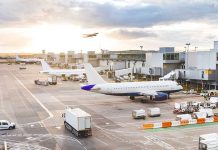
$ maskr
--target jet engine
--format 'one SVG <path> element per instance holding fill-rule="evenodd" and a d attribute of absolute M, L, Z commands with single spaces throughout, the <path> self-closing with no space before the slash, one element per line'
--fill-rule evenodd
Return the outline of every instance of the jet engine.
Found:
<path fill-rule="evenodd" d="M 168 99 L 169 95 L 166 93 L 161 92 L 157 92 L 158 95 L 155 95 L 153 98 L 153 100 L 158 101 L 163 101 Z"/>

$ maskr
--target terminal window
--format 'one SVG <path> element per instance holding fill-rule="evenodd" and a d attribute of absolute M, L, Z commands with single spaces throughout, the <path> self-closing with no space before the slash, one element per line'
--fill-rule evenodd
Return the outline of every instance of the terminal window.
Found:
<path fill-rule="evenodd" d="M 163 54 L 163 59 L 166 60 L 179 60 L 179 53 L 167 53 Z"/>

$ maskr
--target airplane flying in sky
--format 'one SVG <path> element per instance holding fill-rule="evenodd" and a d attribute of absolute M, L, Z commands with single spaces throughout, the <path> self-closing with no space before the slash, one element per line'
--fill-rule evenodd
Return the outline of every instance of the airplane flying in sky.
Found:
<path fill-rule="evenodd" d="M 108 83 L 105 81 L 103 79 L 91 65 L 92 64 L 85 64 L 86 75 L 88 80 L 88 85 L 85 85 L 81 86 L 81 89 L 109 95 L 124 96 L 130 96 L 130 99 L 134 100 L 135 96 L 150 96 L 151 99 L 156 100 L 165 100 L 169 98 L 169 94 L 175 92 L 177 92 L 183 89 L 181 85 L 174 81 L 155 81 L 137 82 L 133 82 L 113 83 Z"/>
<path fill-rule="evenodd" d="M 83 34 L 82 37 L 85 38 L 93 37 L 98 35 L 98 33 L 93 33 L 91 34 Z"/>
<path fill-rule="evenodd" d="M 42 61 L 40 60 L 42 59 L 34 58 L 20 58 L 17 54 L 16 56 L 16 62 L 30 63 L 34 63 Z"/>
<path fill-rule="evenodd" d="M 41 60 L 41 62 L 43 70 L 39 72 L 42 73 L 52 75 L 58 76 L 62 76 L 69 77 L 74 75 L 79 76 L 83 75 L 85 73 L 85 69 L 53 69 L 43 60 Z"/>

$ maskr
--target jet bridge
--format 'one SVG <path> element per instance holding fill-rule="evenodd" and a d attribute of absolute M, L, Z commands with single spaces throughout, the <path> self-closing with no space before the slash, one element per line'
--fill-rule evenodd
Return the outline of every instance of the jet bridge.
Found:
<path fill-rule="evenodd" d="M 159 77 L 159 81 L 171 80 L 175 80 L 178 79 L 179 75 L 179 70 L 174 70 L 170 72 L 164 76 L 160 78 Z"/>

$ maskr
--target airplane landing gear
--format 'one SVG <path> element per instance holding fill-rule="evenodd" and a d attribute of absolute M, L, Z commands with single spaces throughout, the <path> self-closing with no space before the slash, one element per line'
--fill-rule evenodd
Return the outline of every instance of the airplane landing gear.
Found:
<path fill-rule="evenodd" d="M 135 97 L 134 96 L 130 96 L 131 101 L 132 100 L 135 100 Z"/>

